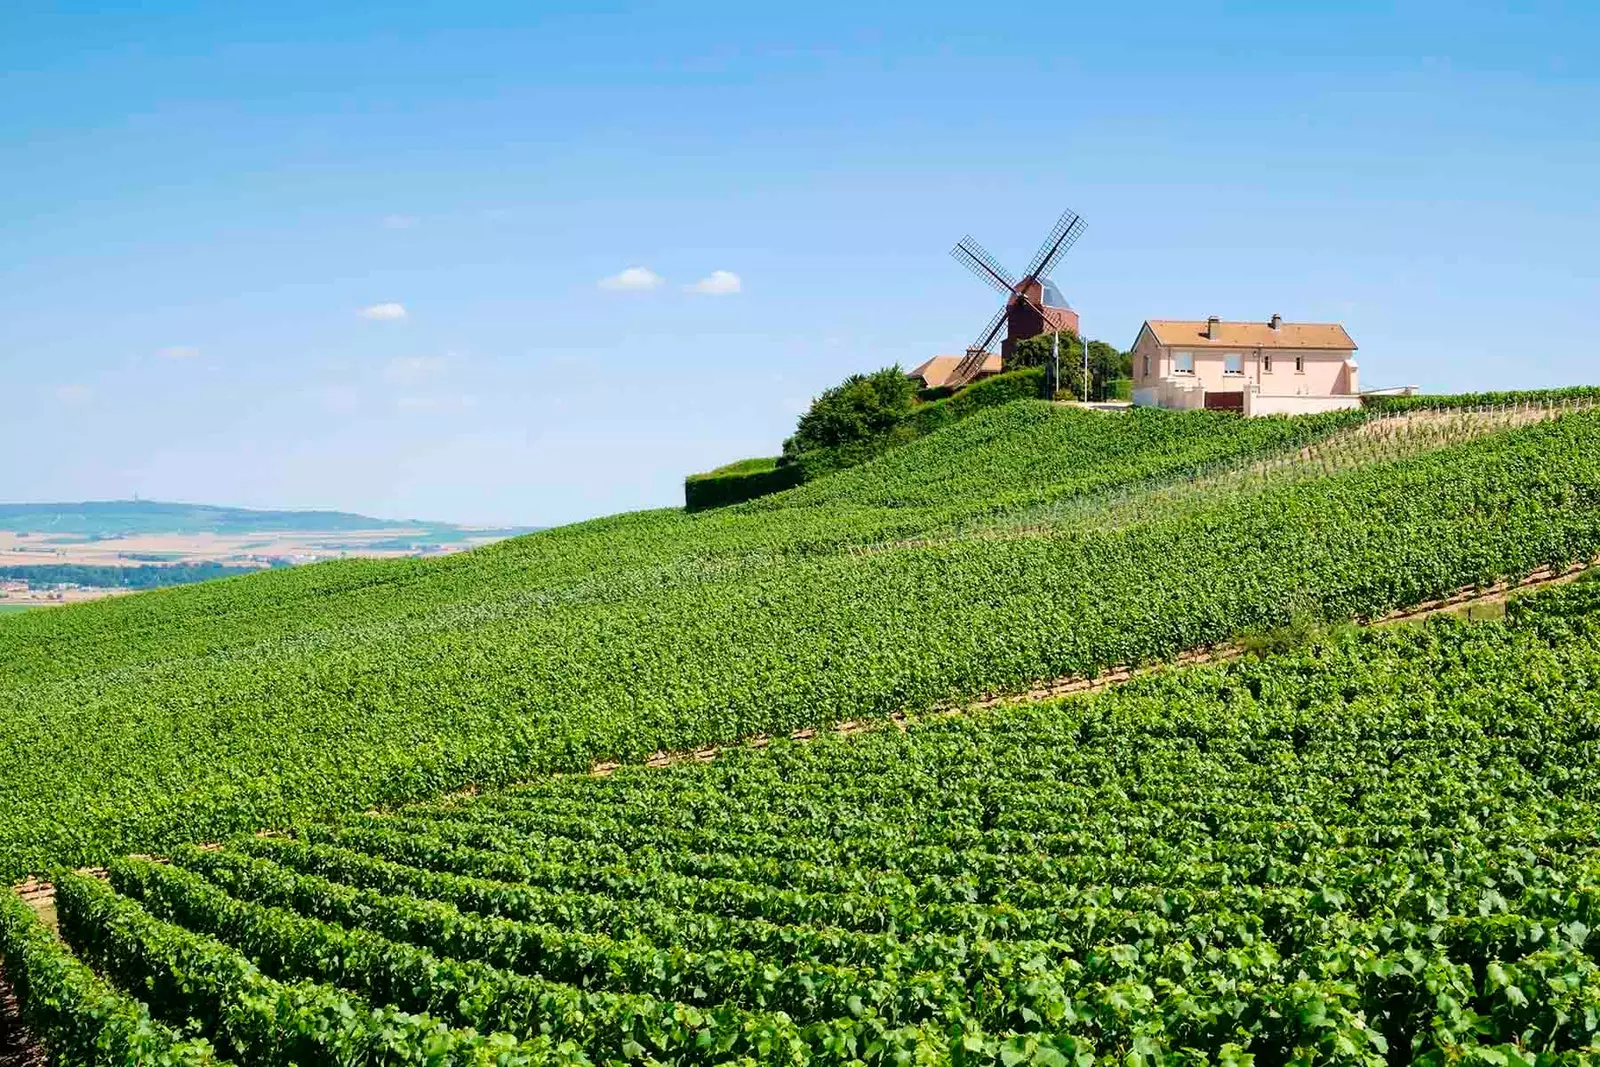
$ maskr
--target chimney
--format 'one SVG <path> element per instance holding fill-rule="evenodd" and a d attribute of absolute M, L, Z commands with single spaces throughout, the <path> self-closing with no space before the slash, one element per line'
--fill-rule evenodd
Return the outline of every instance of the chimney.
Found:
<path fill-rule="evenodd" d="M 1219 316 L 1208 316 L 1207 325 L 1207 337 L 1214 340 L 1219 338 L 1220 332 L 1220 321 Z"/>
<path fill-rule="evenodd" d="M 1281 315 L 1275 313 L 1271 318 L 1269 325 L 1272 330 L 1276 331 L 1280 329 L 1282 321 Z"/>

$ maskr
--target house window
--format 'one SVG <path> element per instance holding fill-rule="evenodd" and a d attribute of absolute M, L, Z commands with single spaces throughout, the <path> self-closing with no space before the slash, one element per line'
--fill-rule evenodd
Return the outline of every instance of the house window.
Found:
<path fill-rule="evenodd" d="M 1150 376 L 1151 370 L 1151 362 L 1149 354 L 1147 353 L 1143 355 L 1141 378 Z"/>
<path fill-rule="evenodd" d="M 1194 374 L 1193 352 L 1175 352 L 1173 368 L 1175 374 Z"/>
<path fill-rule="evenodd" d="M 1304 373 L 1304 355 L 1297 355 L 1295 359 L 1295 369 L 1297 373 Z"/>
<path fill-rule="evenodd" d="M 1269 353 L 1264 353 L 1262 357 L 1262 368 L 1264 373 L 1272 373 L 1272 355 Z"/>
<path fill-rule="evenodd" d="M 1230 376 L 1242 376 L 1243 370 L 1242 354 L 1236 353 L 1228 353 L 1224 355 L 1224 374 Z"/>

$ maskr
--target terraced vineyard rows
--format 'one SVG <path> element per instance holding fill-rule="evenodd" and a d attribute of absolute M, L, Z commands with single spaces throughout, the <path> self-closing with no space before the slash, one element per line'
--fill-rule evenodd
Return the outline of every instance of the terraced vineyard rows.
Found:
<path fill-rule="evenodd" d="M 715 762 L 574 776 L 257 837 L 114 864 L 108 882 L 68 875 L 58 889 L 64 947 L 24 958 L 24 978 L 82 967 L 146 1003 L 159 1039 L 249 1063 L 595 1062 L 865 1064 L 1318 1063 L 1558 1063 L 1600 1054 L 1600 790 L 1600 581 L 1588 579 L 1514 603 L 1503 624 L 1439 618 L 1421 626 L 1346 634 L 1301 653 L 1156 674 L 1090 697 L 923 721 L 904 729 L 731 751 Z M 100 1024 L 64 996 L 46 1006 L 82 1036 Z"/>
<path fill-rule="evenodd" d="M 1280 455 L 1349 429 L 1356 417 L 1248 421 L 1203 413 L 1137 412 L 1117 419 L 1025 402 L 982 414 L 859 468 L 750 505 L 698 515 L 643 513 L 553 530 L 445 560 L 349 563 L 274 574 L 0 620 L 0 877 L 17 877 L 50 864 L 95 865 L 120 852 L 159 850 L 292 819 L 327 816 L 616 760 L 906 711 L 1157 659 L 1283 621 L 1306 602 L 1333 618 L 1376 614 L 1469 585 L 1600 555 L 1600 416 L 1585 411 L 1419 451 L 1410 445 L 1312 476 L 1254 482 L 1247 492 L 1195 494 L 1134 524 L 1104 530 L 1083 515 L 1050 516 L 1049 507 Z"/>

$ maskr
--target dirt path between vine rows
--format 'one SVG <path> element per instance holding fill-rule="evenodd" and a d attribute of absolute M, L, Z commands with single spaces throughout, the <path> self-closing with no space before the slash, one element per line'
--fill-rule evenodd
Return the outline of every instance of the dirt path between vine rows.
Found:
<path fill-rule="evenodd" d="M 42 1046 L 23 1025 L 15 992 L 7 978 L 3 966 L 0 966 L 0 1067 L 42 1067 L 49 1062 L 47 1054 Z"/>

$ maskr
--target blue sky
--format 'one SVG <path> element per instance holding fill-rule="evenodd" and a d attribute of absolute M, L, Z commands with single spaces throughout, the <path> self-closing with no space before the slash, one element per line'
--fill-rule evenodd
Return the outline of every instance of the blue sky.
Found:
<path fill-rule="evenodd" d="M 1337 319 L 1357 338 L 1364 382 L 1459 390 L 1600 381 L 1592 316 L 1599 305 L 1600 5 L 1526 4 L 1515 15 L 1479 4 L 863 5 L 396 3 L 380 8 L 287 0 L 268 6 L 152 2 L 109 13 L 103 5 L 3 5 L 0 33 L 0 500 L 154 497 L 253 506 L 308 506 L 484 523 L 551 523 L 680 500 L 683 474 L 775 448 L 812 395 L 850 372 L 961 350 L 995 310 L 994 296 L 946 255 L 968 231 L 1009 264 L 1021 264 L 1063 207 L 1083 213 L 1090 228 L 1055 276 L 1091 334 L 1127 346 L 1145 317 Z M 661 280 L 651 289 L 601 285 L 635 266 Z"/>

